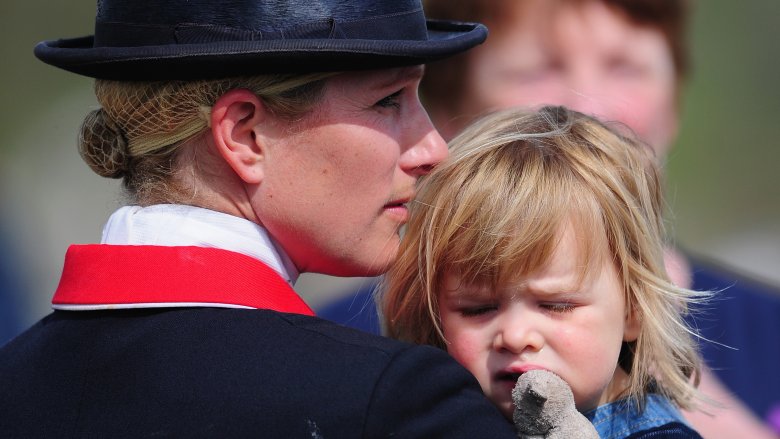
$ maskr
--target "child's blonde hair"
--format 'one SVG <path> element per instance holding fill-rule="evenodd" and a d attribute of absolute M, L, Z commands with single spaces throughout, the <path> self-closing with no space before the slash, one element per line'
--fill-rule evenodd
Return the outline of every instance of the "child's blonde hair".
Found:
<path fill-rule="evenodd" d="M 542 267 L 554 252 L 563 222 L 573 220 L 584 259 L 583 274 L 606 241 L 625 293 L 626 309 L 642 322 L 639 339 L 624 346 L 620 365 L 630 374 L 630 383 L 626 393 L 642 405 L 643 395 L 652 387 L 685 409 L 690 407 L 700 372 L 694 334 L 683 318 L 689 304 L 707 296 L 674 286 L 665 272 L 663 257 L 664 246 L 663 203 L 660 173 L 649 148 L 614 131 L 592 117 L 561 107 L 545 107 L 538 111 L 505 110 L 476 121 L 451 143 L 451 156 L 422 181 L 398 259 L 385 278 L 380 300 L 386 333 L 393 338 L 447 348 L 440 325 L 437 292 L 447 271 L 456 271 L 466 283 L 474 282 L 496 287 Z"/>

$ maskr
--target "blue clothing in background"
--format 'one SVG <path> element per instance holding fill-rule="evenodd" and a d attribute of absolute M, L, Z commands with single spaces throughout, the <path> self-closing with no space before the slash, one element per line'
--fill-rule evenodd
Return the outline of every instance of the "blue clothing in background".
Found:
<path fill-rule="evenodd" d="M 7 242 L 4 235 L 0 232 L 0 347 L 22 331 L 23 327 L 23 310 L 21 306 L 21 280 L 18 272 L 16 269 L 17 262 L 13 258 Z"/>
<path fill-rule="evenodd" d="M 373 297 L 373 293 L 377 287 L 376 282 L 367 282 L 365 286 L 354 292 L 336 300 L 316 310 L 316 314 L 320 317 L 340 324 L 374 334 L 378 334 L 381 332 L 377 308 Z"/>
<path fill-rule="evenodd" d="M 692 259 L 693 289 L 715 291 L 715 298 L 700 309 L 695 309 L 691 320 L 702 336 L 711 342 L 704 340 L 699 343 L 705 361 L 726 386 L 751 408 L 756 415 L 763 419 L 768 419 L 772 406 L 780 403 L 780 380 L 777 375 L 780 368 L 780 291 L 776 288 L 758 282 L 713 264 Z"/>
<path fill-rule="evenodd" d="M 584 414 L 595 427 L 601 439 L 649 438 L 654 437 L 660 438 L 701 439 L 700 435 L 690 428 L 677 408 L 666 398 L 658 394 L 647 394 L 644 409 L 640 412 L 636 405 L 625 399 L 602 405 L 591 411 Z"/>

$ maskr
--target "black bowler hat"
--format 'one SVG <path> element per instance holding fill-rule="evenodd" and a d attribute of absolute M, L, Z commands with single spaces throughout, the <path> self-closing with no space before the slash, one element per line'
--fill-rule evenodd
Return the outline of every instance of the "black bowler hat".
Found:
<path fill-rule="evenodd" d="M 35 48 L 35 55 L 44 62 L 75 73 L 96 78 L 122 80 L 202 79 L 269 73 L 300 73 L 383 68 L 419 64 L 456 54 L 483 42 L 487 35 L 487 29 L 482 24 L 426 20 L 419 0 L 98 0 L 94 36 L 40 42 Z"/>

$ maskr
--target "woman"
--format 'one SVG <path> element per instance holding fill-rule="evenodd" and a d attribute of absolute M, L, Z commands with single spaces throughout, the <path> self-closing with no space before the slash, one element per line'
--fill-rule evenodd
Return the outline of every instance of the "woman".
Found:
<path fill-rule="evenodd" d="M 55 311 L 0 350 L 0 435 L 7 437 L 95 436 L 100 437 L 176 436 L 277 437 L 514 437 L 514 432 L 482 395 L 474 378 L 439 350 L 414 347 L 338 327 L 315 317 L 290 287 L 300 271 L 312 271 L 344 276 L 380 274 L 394 260 L 415 182 L 446 155 L 446 147 L 416 98 L 423 63 L 465 50 L 485 40 L 483 25 L 426 21 L 418 1 L 317 1 L 238 1 L 216 3 L 177 1 L 129 2 L 99 1 L 94 36 L 39 43 L 35 55 L 49 64 L 97 79 L 95 89 L 101 108 L 88 115 L 81 129 L 81 156 L 101 176 L 121 178 L 134 204 L 115 211 L 105 227 L 101 244 L 71 246 L 53 302 Z"/>

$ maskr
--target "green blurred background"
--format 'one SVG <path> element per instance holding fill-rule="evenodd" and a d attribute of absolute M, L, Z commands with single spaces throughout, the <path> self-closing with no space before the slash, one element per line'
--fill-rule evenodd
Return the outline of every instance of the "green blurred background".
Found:
<path fill-rule="evenodd" d="M 777 48 L 780 2 L 776 0 L 698 0 L 691 35 L 694 63 L 693 75 L 686 90 L 681 136 L 667 163 L 669 200 L 674 214 L 670 218 L 676 241 L 684 248 L 724 263 L 780 287 L 780 172 L 776 168 L 780 159 L 780 86 L 780 59 Z M 6 245 L 30 294 L 26 296 L 29 322 L 48 312 L 48 304 L 59 277 L 64 253 L 70 243 L 98 242 L 103 222 L 123 202 L 119 182 L 100 178 L 91 172 L 78 156 L 75 145 L 77 128 L 84 114 L 95 106 L 90 80 L 49 67 L 33 58 L 32 48 L 39 40 L 92 34 L 95 0 L 5 0 L 0 4 L 2 77 L 0 119 L 4 141 L 0 142 L 0 226 L 11 239 Z M 346 288 L 345 284 L 325 283 L 316 276 L 306 276 L 298 283 L 305 296 L 312 285 L 326 285 L 333 291 Z M 306 298 L 315 306 L 324 296 Z"/>

